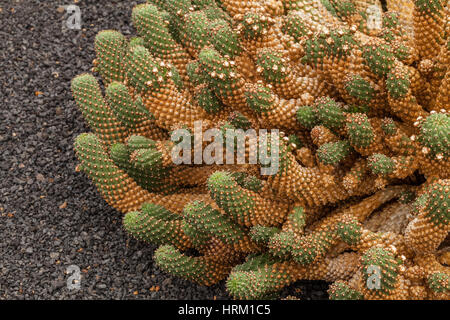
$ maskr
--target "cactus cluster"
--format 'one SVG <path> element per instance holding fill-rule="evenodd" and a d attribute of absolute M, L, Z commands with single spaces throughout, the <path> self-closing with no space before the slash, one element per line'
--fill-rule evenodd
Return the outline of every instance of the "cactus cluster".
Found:
<path fill-rule="evenodd" d="M 394 12 L 392 1 L 387 1 L 388 12 L 384 12 L 378 0 L 150 0 L 133 8 L 132 21 L 137 36 L 127 37 L 114 30 L 101 31 L 96 37 L 93 74 L 82 74 L 73 79 L 71 86 L 74 98 L 92 132 L 76 137 L 75 148 L 81 169 L 92 180 L 107 203 L 124 213 L 123 224 L 126 231 L 138 240 L 158 245 L 153 258 L 161 270 L 203 285 L 212 285 L 224 280 L 231 296 L 240 299 L 274 298 L 283 287 L 302 279 L 329 281 L 330 299 L 449 299 L 450 161 L 450 17 L 450 4 L 444 0 L 407 0 L 411 6 Z M 237 158 L 250 159 L 254 151 L 253 141 L 246 140 L 245 130 L 266 131 L 271 139 L 263 151 L 277 156 L 278 170 L 269 175 L 261 172 L 269 165 L 259 156 L 255 162 L 238 163 Z M 236 128 L 234 140 L 244 140 L 244 149 L 228 156 L 229 148 L 222 148 L 224 154 L 213 153 L 205 135 L 215 128 L 214 144 L 223 144 L 217 138 Z M 214 161 L 196 161 L 199 152 L 211 154 Z M 173 154 L 195 161 L 177 163 Z M 179 147 L 182 139 L 188 145 L 181 155 Z"/>

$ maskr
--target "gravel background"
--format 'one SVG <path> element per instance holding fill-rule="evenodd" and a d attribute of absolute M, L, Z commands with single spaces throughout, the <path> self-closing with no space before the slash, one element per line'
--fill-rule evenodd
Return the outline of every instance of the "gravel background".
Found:
<path fill-rule="evenodd" d="M 130 23 L 131 9 L 135 4 L 144 1 L 74 1 L 0 0 L 0 239 L 0 299 L 229 299 L 223 283 L 209 288 L 196 285 L 162 273 L 153 263 L 152 256 L 154 248 L 129 238 L 122 229 L 120 213 L 107 206 L 85 175 L 74 171 L 77 163 L 72 146 L 75 136 L 88 130 L 70 94 L 70 80 L 76 75 L 90 70 L 94 56 L 93 43 L 96 32 L 110 28 L 119 30 L 127 36 L 134 33 Z M 327 299 L 325 283 L 304 281 L 283 291 L 283 295 L 293 294 L 304 299 Z M 59 6 L 75 3 L 79 6 L 82 12 L 82 30 L 69 30 L 63 27 L 68 15 Z M 81 270 L 81 290 L 68 290 L 66 267 L 76 264 Z"/>

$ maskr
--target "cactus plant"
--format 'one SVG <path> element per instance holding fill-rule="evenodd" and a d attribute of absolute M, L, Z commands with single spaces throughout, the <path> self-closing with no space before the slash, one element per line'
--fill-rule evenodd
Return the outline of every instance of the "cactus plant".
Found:
<path fill-rule="evenodd" d="M 272 297 L 285 286 L 302 279 L 330 281 L 330 299 L 449 299 L 448 234 L 450 227 L 449 209 L 450 147 L 449 105 L 445 103 L 450 89 L 448 4 L 440 0 L 415 0 L 411 13 L 389 11 L 382 14 L 379 29 L 373 29 L 365 10 L 369 6 L 377 5 L 378 1 L 335 0 L 279 1 L 149 0 L 133 8 L 131 20 L 137 34 L 130 38 L 115 30 L 101 31 L 95 38 L 94 74 L 81 74 L 73 79 L 71 86 L 74 98 L 92 132 L 76 137 L 75 148 L 81 170 L 87 174 L 108 204 L 124 213 L 123 226 L 137 240 L 158 245 L 153 259 L 163 271 L 207 286 L 224 280 L 229 294 L 238 299 L 262 299 Z M 234 144 L 242 141 L 242 149 Z"/>

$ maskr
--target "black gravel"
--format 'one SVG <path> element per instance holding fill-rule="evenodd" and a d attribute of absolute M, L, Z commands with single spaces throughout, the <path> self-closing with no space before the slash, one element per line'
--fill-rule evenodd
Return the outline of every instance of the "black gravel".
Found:
<path fill-rule="evenodd" d="M 74 1 L 0 0 L 0 299 L 228 299 L 224 283 L 208 288 L 163 274 L 153 262 L 152 255 L 155 248 L 138 242 L 128 237 L 121 227 L 121 214 L 108 206 L 84 174 L 75 172 L 77 162 L 73 150 L 73 141 L 78 134 L 89 131 L 74 103 L 69 89 L 71 78 L 91 69 L 94 56 L 93 41 L 97 32 L 104 29 L 117 29 L 127 36 L 134 33 L 130 23 L 131 9 L 135 4 L 144 1 Z M 293 294 L 304 299 L 322 299 L 327 297 L 325 283 L 305 281 L 283 291 L 283 295 Z M 79 6 L 82 12 L 82 30 L 70 30 L 63 26 L 68 16 L 59 6 L 75 3 Z M 81 289 L 69 290 L 66 285 L 69 276 L 65 271 L 72 264 L 81 269 Z"/>

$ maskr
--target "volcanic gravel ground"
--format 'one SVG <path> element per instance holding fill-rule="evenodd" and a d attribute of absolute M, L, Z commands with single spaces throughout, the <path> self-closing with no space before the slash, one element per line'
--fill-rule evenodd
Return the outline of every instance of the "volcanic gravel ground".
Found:
<path fill-rule="evenodd" d="M 199 286 L 164 273 L 153 263 L 152 255 L 155 248 L 132 239 L 122 230 L 121 214 L 108 206 L 85 175 L 75 171 L 77 162 L 73 149 L 74 137 L 88 130 L 71 96 L 70 81 L 75 75 L 91 70 L 94 55 L 93 44 L 96 33 L 104 29 L 117 29 L 127 36 L 134 33 L 130 20 L 132 6 L 141 1 L 74 1 L 0 0 L 0 216 L 0 299 L 229 299 L 224 283 L 211 287 Z M 304 299 L 327 299 L 327 283 L 303 281 L 283 291 L 283 296 L 293 294 Z M 69 15 L 60 7 L 74 2 L 81 8 L 82 30 L 69 30 L 64 25 Z M 69 290 L 66 284 L 70 275 L 65 272 L 71 264 L 81 269 L 81 289 Z"/>

